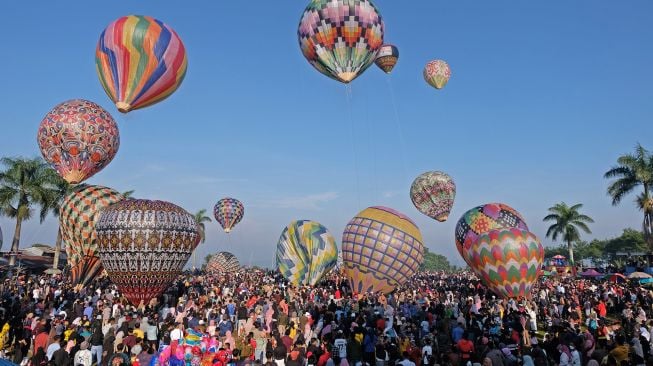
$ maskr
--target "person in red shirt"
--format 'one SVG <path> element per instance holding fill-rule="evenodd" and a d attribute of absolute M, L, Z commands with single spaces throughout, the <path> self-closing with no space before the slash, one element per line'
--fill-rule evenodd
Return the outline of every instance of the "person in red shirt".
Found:
<path fill-rule="evenodd" d="M 46 331 L 45 333 L 45 328 L 44 328 L 39 325 L 37 327 L 37 334 L 34 341 L 34 350 L 37 352 L 39 348 L 43 348 L 44 351 L 47 350 L 48 344 L 49 335 Z"/>
<path fill-rule="evenodd" d="M 459 350 L 462 364 L 465 364 L 466 362 L 471 360 L 471 357 L 474 352 L 474 343 L 468 339 L 468 333 L 464 332 L 462 338 L 458 342 L 456 346 Z"/>
<path fill-rule="evenodd" d="M 607 309 L 605 304 L 603 300 L 600 300 L 599 304 L 597 306 L 597 312 L 600 318 L 605 318 L 605 317 L 607 314 Z"/>
<path fill-rule="evenodd" d="M 317 365 L 315 366 L 325 366 L 330 358 L 331 358 L 331 354 L 328 348 L 323 344 L 322 343 L 322 348 L 323 352 L 320 356 L 317 362 Z"/>

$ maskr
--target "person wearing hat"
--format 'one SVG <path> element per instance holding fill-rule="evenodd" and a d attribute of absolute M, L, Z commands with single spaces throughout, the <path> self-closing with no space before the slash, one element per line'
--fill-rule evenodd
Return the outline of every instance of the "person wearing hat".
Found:
<path fill-rule="evenodd" d="M 80 365 L 87 366 L 92 366 L 92 352 L 88 349 L 89 345 L 87 341 L 85 341 L 80 344 L 80 349 L 75 353 L 74 358 L 74 365 L 76 366 Z"/>

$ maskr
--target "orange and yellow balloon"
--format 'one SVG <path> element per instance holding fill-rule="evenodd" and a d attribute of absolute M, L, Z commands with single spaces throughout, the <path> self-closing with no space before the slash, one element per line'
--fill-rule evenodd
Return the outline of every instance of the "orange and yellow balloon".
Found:
<path fill-rule="evenodd" d="M 184 45 L 175 31 L 161 21 L 149 16 L 129 15 L 115 20 L 101 33 L 96 50 L 96 69 L 103 88 L 116 105 L 119 111 L 124 113 L 154 104 L 170 96 L 180 85 L 184 78 L 187 68 L 187 57 Z"/>

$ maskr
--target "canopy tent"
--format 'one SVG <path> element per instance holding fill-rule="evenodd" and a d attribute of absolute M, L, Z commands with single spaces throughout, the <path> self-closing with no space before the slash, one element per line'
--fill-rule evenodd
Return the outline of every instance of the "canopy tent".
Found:
<path fill-rule="evenodd" d="M 642 272 L 634 272 L 629 275 L 628 276 L 629 279 L 638 279 L 651 278 L 652 276 L 646 273 Z"/>
<path fill-rule="evenodd" d="M 565 259 L 567 258 L 561 255 L 555 255 L 557 256 L 553 256 L 552 259 Z"/>
<path fill-rule="evenodd" d="M 594 269 L 589 269 L 585 271 L 581 273 L 580 272 L 580 276 L 585 277 L 602 277 L 605 275 L 601 273 L 600 273 Z"/>
<path fill-rule="evenodd" d="M 614 273 L 609 276 L 609 281 L 614 282 L 625 282 L 627 278 L 623 274 L 619 273 Z"/>

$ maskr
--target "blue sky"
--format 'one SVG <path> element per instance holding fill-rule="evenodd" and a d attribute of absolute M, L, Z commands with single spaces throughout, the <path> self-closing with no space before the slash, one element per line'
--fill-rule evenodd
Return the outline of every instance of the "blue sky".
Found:
<path fill-rule="evenodd" d="M 550 246 L 542 218 L 555 202 L 584 203 L 584 211 L 596 220 L 587 239 L 617 236 L 626 227 L 640 228 L 641 216 L 628 196 L 620 207 L 611 207 L 603 175 L 621 154 L 632 151 L 637 141 L 653 149 L 653 3 L 645 0 L 618 2 L 603 0 L 571 1 L 375 1 L 386 22 L 386 42 L 398 45 L 401 59 L 389 78 L 374 66 L 352 84 L 348 100 L 346 87 L 318 73 L 302 57 L 295 32 L 306 1 L 152 1 L 7 2 L 0 15 L 2 41 L 0 105 L 4 113 L 0 123 L 0 156 L 39 156 L 35 133 L 42 118 L 53 106 L 68 99 L 83 98 L 97 102 L 111 112 L 120 125 L 121 147 L 114 161 L 87 183 L 105 185 L 122 191 L 134 189 L 137 197 L 170 200 L 191 212 L 211 208 L 221 196 L 238 197 L 246 206 L 245 219 L 228 238 L 214 221 L 208 225 L 207 242 L 198 248 L 198 259 L 211 252 L 230 250 L 245 264 L 272 265 L 277 240 L 284 226 L 294 219 L 313 219 L 327 226 L 338 240 L 348 220 L 368 205 L 385 205 L 406 213 L 416 221 L 430 250 L 448 256 L 453 263 L 462 264 L 453 244 L 454 224 L 464 211 L 479 204 L 498 201 L 512 205 L 524 215 L 532 231 Z M 94 49 L 101 30 L 117 17 L 129 14 L 145 14 L 161 19 L 177 31 L 188 49 L 189 69 L 181 88 L 163 103 L 124 116 L 117 111 L 102 90 L 94 69 Z M 450 220 L 440 225 L 414 209 L 407 194 L 414 177 L 427 170 L 444 170 L 455 178 L 459 192 Z M 453 72 L 449 85 L 439 92 L 427 86 L 421 77 L 424 63 L 435 58 L 448 60 Z M 41 226 L 36 219 L 23 226 L 22 247 L 35 242 L 54 243 L 57 221 L 51 217 Z M 6 247 L 13 233 L 13 221 L 0 217 Z"/>

